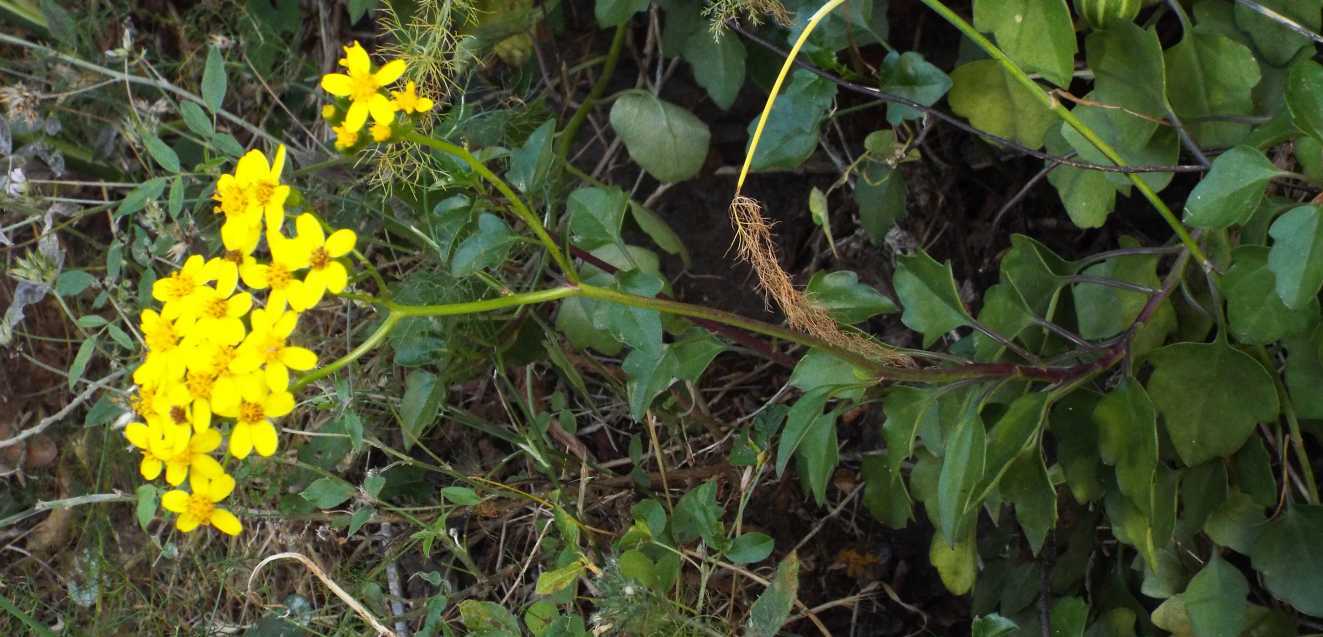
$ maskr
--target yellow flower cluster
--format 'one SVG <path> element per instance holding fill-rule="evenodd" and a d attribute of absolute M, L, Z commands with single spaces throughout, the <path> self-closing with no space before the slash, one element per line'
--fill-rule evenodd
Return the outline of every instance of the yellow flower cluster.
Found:
<path fill-rule="evenodd" d="M 372 140 L 379 143 L 389 141 L 397 131 L 396 113 L 402 113 L 406 116 L 428 112 L 434 107 L 433 100 L 418 95 L 414 81 L 408 81 L 403 91 L 390 91 L 389 98 L 382 90 L 398 80 L 406 70 L 406 62 L 398 59 L 390 61 L 374 72 L 367 51 L 356 41 L 344 48 L 345 56 L 338 61 L 347 73 L 331 73 L 322 77 L 321 88 L 337 98 L 336 103 L 323 106 L 322 116 L 331 123 L 336 136 L 335 147 L 340 150 L 347 150 L 359 145 L 361 134 L 370 114 L 373 124 L 369 129 Z"/>
<path fill-rule="evenodd" d="M 327 236 L 315 216 L 304 212 L 295 219 L 293 236 L 283 234 L 290 186 L 281 183 L 286 148 L 280 146 L 270 163 L 263 153 L 253 149 L 239 160 L 234 173 L 220 176 L 214 191 L 215 212 L 223 217 L 221 232 L 224 254 L 209 259 L 191 254 L 179 269 L 152 284 L 152 295 L 161 308 L 142 310 L 140 328 L 147 354 L 133 375 L 138 390 L 132 406 L 140 421 L 127 425 L 124 437 L 143 454 L 139 473 L 150 482 L 164 473 L 167 484 L 178 487 L 188 478 L 191 491 L 176 489 L 163 494 L 162 507 L 179 515 L 175 526 L 184 533 L 206 524 L 233 536 L 243 529 L 238 517 L 216 505 L 233 491 L 235 482 L 214 454 L 228 437 L 227 454 L 240 461 L 255 451 L 261 456 L 272 456 L 279 443 L 273 419 L 289 414 L 296 404 L 290 388 L 290 370 L 306 371 L 318 364 L 314 351 L 288 343 L 302 312 L 317 305 L 326 293 L 340 294 L 348 283 L 348 271 L 338 259 L 352 251 L 357 240 L 353 230 L 339 229 Z M 261 240 L 266 239 L 267 261 L 258 256 Z M 221 418 L 230 424 L 224 437 L 219 427 Z"/>

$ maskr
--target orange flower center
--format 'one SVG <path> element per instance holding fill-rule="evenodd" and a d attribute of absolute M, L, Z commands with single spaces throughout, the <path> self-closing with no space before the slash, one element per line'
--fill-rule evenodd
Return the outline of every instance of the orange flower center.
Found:
<path fill-rule="evenodd" d="M 268 336 L 265 340 L 261 350 L 263 354 L 265 362 L 274 362 L 278 360 L 281 352 L 285 346 L 284 340 L 273 336 Z"/>
<path fill-rule="evenodd" d="M 191 276 L 182 271 L 178 271 L 169 276 L 167 280 L 166 293 L 171 299 L 175 300 L 183 298 L 192 293 L 196 289 L 197 284 Z"/>
<path fill-rule="evenodd" d="M 154 391 L 150 390 L 140 390 L 139 394 L 132 399 L 131 406 L 134 412 L 145 419 L 150 415 L 155 413 L 152 404 L 154 400 Z"/>
<path fill-rule="evenodd" d="M 292 273 L 283 265 L 277 262 L 270 265 L 268 272 L 268 279 L 271 289 L 278 290 L 285 288 L 290 284 L 293 278 Z"/>
<path fill-rule="evenodd" d="M 187 380 L 187 388 L 191 396 L 197 399 L 209 399 L 215 379 L 215 376 L 203 374 L 190 373 Z"/>
<path fill-rule="evenodd" d="M 235 184 L 225 187 L 218 187 L 212 198 L 219 204 L 213 208 L 215 213 L 230 216 L 236 216 L 245 212 L 247 201 L 247 193 L 243 187 Z"/>
<path fill-rule="evenodd" d="M 315 270 L 321 270 L 328 266 L 332 259 L 323 247 L 318 247 L 313 250 L 310 256 L 310 267 Z"/>
<path fill-rule="evenodd" d="M 350 99 L 355 102 L 364 101 L 371 99 L 373 95 L 377 93 L 380 87 L 374 75 L 370 73 L 362 74 L 358 74 L 350 73 L 351 83 Z"/>
<path fill-rule="evenodd" d="M 237 354 L 237 350 L 234 346 L 220 346 L 216 351 L 214 358 L 215 368 L 217 375 L 227 370 Z"/>
<path fill-rule="evenodd" d="M 224 259 L 237 265 L 243 265 L 245 254 L 239 250 L 228 250 L 223 256 Z"/>
<path fill-rule="evenodd" d="M 188 422 L 188 415 L 186 409 L 181 406 L 172 406 L 169 413 L 172 420 L 177 424 L 184 424 Z"/>
<path fill-rule="evenodd" d="M 265 206 L 270 200 L 274 192 L 276 183 L 264 181 L 258 183 L 254 186 L 253 197 L 260 205 Z"/>
<path fill-rule="evenodd" d="M 178 343 L 178 337 L 172 325 L 166 321 L 162 320 L 150 331 L 145 330 L 144 334 L 149 350 L 156 352 L 164 352 L 174 349 Z"/>
<path fill-rule="evenodd" d="M 194 517 L 204 522 L 209 522 L 215 506 L 205 495 L 194 493 L 189 496 L 187 507 L 185 513 Z"/>
<path fill-rule="evenodd" d="M 228 305 L 227 300 L 218 296 L 207 301 L 206 305 L 204 306 L 203 313 L 207 316 L 214 319 L 222 319 L 227 317 L 228 313 Z"/>
<path fill-rule="evenodd" d="M 242 423 L 253 424 L 263 421 L 265 418 L 264 408 L 261 404 L 244 401 L 240 405 L 238 421 Z"/>

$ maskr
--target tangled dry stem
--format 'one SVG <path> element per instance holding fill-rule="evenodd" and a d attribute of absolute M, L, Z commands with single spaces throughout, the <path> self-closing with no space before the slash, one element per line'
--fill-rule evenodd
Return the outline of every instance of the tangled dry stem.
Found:
<path fill-rule="evenodd" d="M 761 205 L 754 199 L 737 194 L 730 204 L 730 214 L 738 242 L 738 257 L 753 266 L 765 296 L 774 299 L 785 315 L 791 328 L 823 340 L 832 345 L 860 353 L 868 358 L 887 365 L 904 366 L 912 364 L 908 356 L 862 335 L 843 331 L 823 307 L 816 303 L 793 284 L 789 275 L 780 265 L 770 226 L 763 215 Z"/>

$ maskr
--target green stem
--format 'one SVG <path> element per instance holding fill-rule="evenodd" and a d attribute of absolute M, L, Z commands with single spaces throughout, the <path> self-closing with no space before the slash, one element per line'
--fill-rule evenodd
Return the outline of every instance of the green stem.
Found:
<path fill-rule="evenodd" d="M 1128 165 L 1117 151 L 1059 101 L 1053 97 L 1024 72 L 1012 59 L 968 22 L 954 12 L 940 0 L 922 0 L 922 2 L 954 26 L 995 60 L 1014 79 L 1033 94 L 1041 103 L 1078 132 L 1118 167 L 1124 167 Z M 1159 213 L 1190 252 L 1193 258 L 1206 270 L 1215 269 L 1178 218 L 1147 183 L 1137 174 L 1132 172 L 1125 175 Z"/>
<path fill-rule="evenodd" d="M 576 110 L 557 141 L 557 155 L 563 161 L 567 160 L 578 132 L 587 117 L 589 112 L 604 92 L 614 74 L 623 46 L 627 30 L 628 21 L 616 28 L 601 74 L 591 88 L 589 94 Z"/>
<path fill-rule="evenodd" d="M 1280 405 L 1287 421 L 1291 440 L 1291 445 L 1297 459 L 1305 485 L 1307 499 L 1310 504 L 1319 504 L 1320 496 L 1313 470 L 1304 446 L 1304 439 L 1299 421 L 1289 394 L 1279 375 L 1274 373 L 1273 378 Z M 1262 365 L 1269 370 L 1273 369 L 1272 359 L 1264 346 L 1257 346 L 1254 350 L 1254 354 Z"/>
<path fill-rule="evenodd" d="M 480 176 L 498 190 L 509 203 L 514 213 L 528 225 L 570 282 L 577 282 L 578 278 L 569 261 L 538 218 L 518 196 L 510 186 L 465 148 L 439 139 L 412 131 L 405 134 L 407 140 L 424 145 L 459 158 Z"/>

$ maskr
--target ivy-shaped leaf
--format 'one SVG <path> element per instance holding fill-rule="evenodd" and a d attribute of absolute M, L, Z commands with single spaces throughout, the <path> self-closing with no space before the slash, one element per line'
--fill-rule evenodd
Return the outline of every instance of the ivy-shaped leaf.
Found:
<path fill-rule="evenodd" d="M 792 73 L 789 83 L 777 99 L 765 125 L 759 145 L 749 167 L 754 171 L 797 168 L 811 155 L 818 145 L 821 131 L 821 125 L 835 97 L 837 88 L 835 84 L 805 70 L 797 70 Z M 748 124 L 747 133 L 752 138 L 758 122 L 757 117 Z"/>
<path fill-rule="evenodd" d="M 947 443 L 938 482 L 938 517 L 941 536 L 949 544 L 955 544 L 963 536 L 972 516 L 966 513 L 974 503 L 976 488 L 984 476 L 987 453 L 986 434 L 983 421 L 979 413 L 978 400 L 968 400 L 951 438 Z"/>
<path fill-rule="evenodd" d="M 1199 30 L 1186 32 L 1182 41 L 1167 50 L 1165 57 L 1168 99 L 1175 112 L 1185 123 L 1187 131 L 1199 145 L 1206 147 L 1230 146 L 1240 142 L 1250 130 L 1247 124 L 1216 119 L 1216 116 L 1253 112 L 1252 89 L 1260 82 L 1261 76 L 1258 61 L 1247 47 L 1221 34 Z"/>
<path fill-rule="evenodd" d="M 951 74 L 952 85 L 948 98 L 952 111 L 969 120 L 974 127 L 992 134 L 1012 139 L 1030 148 L 1038 148 L 1043 145 L 1046 132 L 1058 119 L 1034 94 L 1007 75 L 997 62 L 992 60 L 977 60 L 957 67 Z"/>
<path fill-rule="evenodd" d="M 609 123 L 622 140 L 631 158 L 660 182 L 680 182 L 695 176 L 701 168 L 707 156 L 710 136 L 707 124 L 682 107 L 663 100 L 645 91 L 637 90 L 628 92 L 616 98 L 609 115 Z"/>
<path fill-rule="evenodd" d="M 951 87 L 952 81 L 941 69 L 929 63 L 917 52 L 903 52 L 891 51 L 885 57 L 879 70 L 879 87 L 883 92 L 903 97 L 927 106 L 933 105 L 944 96 Z M 923 115 L 918 110 L 902 104 L 889 103 L 887 109 L 887 121 L 894 126 L 907 119 L 918 119 Z"/>
<path fill-rule="evenodd" d="M 1268 267 L 1269 249 L 1263 246 L 1242 245 L 1232 253 L 1232 265 L 1223 278 L 1220 286 L 1226 299 L 1229 330 L 1238 342 L 1254 345 L 1264 345 L 1304 331 L 1318 320 L 1320 312 L 1319 301 L 1311 297 L 1303 307 L 1293 310 L 1285 305 L 1276 291 L 1276 277 Z"/>
<path fill-rule="evenodd" d="M 628 200 L 627 195 L 617 187 L 586 187 L 572 191 L 567 200 L 571 240 L 575 245 L 583 249 L 592 250 L 602 246 L 619 243 L 621 239 L 621 229 Z"/>
<path fill-rule="evenodd" d="M 1026 71 L 1039 72 L 1047 79 L 1058 86 L 1065 87 L 1070 84 L 1076 50 L 1076 40 L 1070 11 L 1064 0 L 974 0 L 974 26 L 981 31 L 993 33 L 999 47 Z"/>
<path fill-rule="evenodd" d="M 1268 231 L 1274 242 L 1268 254 L 1268 267 L 1276 276 L 1276 292 L 1287 308 L 1302 308 L 1316 298 L 1323 283 L 1323 222 L 1318 205 L 1305 205 L 1294 208 L 1276 219 Z"/>
<path fill-rule="evenodd" d="M 1092 416 L 1098 427 L 1099 451 L 1103 462 L 1116 467 L 1116 478 L 1121 491 L 1146 515 L 1153 511 L 1158 461 L 1158 445 L 1157 412 L 1144 387 L 1135 379 L 1128 377 L 1099 401 Z"/>
<path fill-rule="evenodd" d="M 1316 505 L 1292 505 L 1282 514 L 1268 524 L 1253 547 L 1251 557 L 1253 566 L 1262 576 L 1268 590 L 1300 611 L 1318 617 L 1323 617 L 1323 544 L 1318 541 L 1323 535 L 1323 507 Z"/>
<path fill-rule="evenodd" d="M 1259 0 L 1255 3 L 1272 12 L 1272 16 L 1264 15 L 1254 8 L 1237 3 L 1234 9 L 1234 16 L 1237 26 L 1247 34 L 1267 62 L 1275 66 L 1283 66 L 1293 59 L 1299 50 L 1311 45 L 1309 39 L 1293 30 L 1274 17 L 1281 16 L 1316 33 L 1323 27 L 1323 0 Z"/>
<path fill-rule="evenodd" d="M 949 264 L 940 264 L 924 252 L 920 251 L 913 255 L 898 257 L 894 281 L 895 290 L 903 307 L 902 322 L 908 327 L 924 335 L 924 347 L 928 347 L 946 333 L 960 326 L 968 325 L 970 318 L 961 299 Z"/>
<path fill-rule="evenodd" d="M 1198 228 L 1223 228 L 1235 224 L 1245 224 L 1258 207 L 1270 179 L 1285 173 L 1275 166 L 1257 149 L 1247 146 L 1237 146 L 1217 157 L 1212 164 L 1211 169 L 1196 186 L 1186 201 L 1184 219 L 1185 223 Z"/>
<path fill-rule="evenodd" d="M 900 309 L 889 299 L 870 286 L 859 282 L 857 274 L 851 271 L 815 272 L 807 287 L 807 294 L 810 301 L 825 309 L 836 321 L 847 324 L 859 323 L 879 314 L 892 313 Z"/>
<path fill-rule="evenodd" d="M 1323 141 L 1323 66 L 1311 60 L 1303 60 L 1292 65 L 1287 78 L 1285 90 L 1285 102 L 1296 126 L 1313 137 L 1314 141 Z"/>
<path fill-rule="evenodd" d="M 716 105 L 723 110 L 729 110 L 744 83 L 746 70 L 746 50 L 740 39 L 735 37 L 725 37 L 715 38 L 710 30 L 702 27 L 692 30 L 685 42 L 682 55 L 689 62 L 696 82 L 705 89 Z"/>

